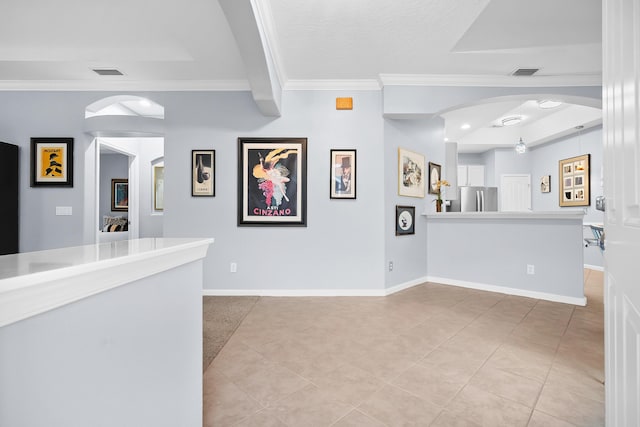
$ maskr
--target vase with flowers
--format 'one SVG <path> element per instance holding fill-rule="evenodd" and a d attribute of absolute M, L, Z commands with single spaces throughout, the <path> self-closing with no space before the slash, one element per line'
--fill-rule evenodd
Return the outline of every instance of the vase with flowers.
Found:
<path fill-rule="evenodd" d="M 446 180 L 438 180 L 435 184 L 435 189 L 437 197 L 435 201 L 436 203 L 436 212 L 440 212 L 442 211 L 442 207 L 443 201 L 441 195 L 442 197 L 442 187 L 446 186 L 450 186 L 449 182 Z"/>

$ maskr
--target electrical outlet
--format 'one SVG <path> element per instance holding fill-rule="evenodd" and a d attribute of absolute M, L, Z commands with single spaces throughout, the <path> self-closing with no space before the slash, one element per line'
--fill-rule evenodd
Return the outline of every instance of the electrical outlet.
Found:
<path fill-rule="evenodd" d="M 237 263 L 233 262 L 231 262 L 230 265 L 230 272 L 232 273 L 236 273 L 237 271 Z"/>
<path fill-rule="evenodd" d="M 392 261 L 390 261 L 388 267 L 389 271 L 393 271 L 393 268 L 394 266 Z"/>
<path fill-rule="evenodd" d="M 527 267 L 527 274 L 530 275 L 534 275 L 535 273 L 535 269 L 534 265 L 528 264 Z"/>

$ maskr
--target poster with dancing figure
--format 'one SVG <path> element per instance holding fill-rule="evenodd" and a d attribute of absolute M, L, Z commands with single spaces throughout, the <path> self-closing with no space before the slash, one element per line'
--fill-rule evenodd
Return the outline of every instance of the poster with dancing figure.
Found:
<path fill-rule="evenodd" d="M 50 186 L 73 187 L 73 138 L 31 138 L 31 187 Z"/>
<path fill-rule="evenodd" d="M 239 155 L 238 194 L 238 226 L 306 226 L 306 138 L 239 138 L 238 143 Z"/>

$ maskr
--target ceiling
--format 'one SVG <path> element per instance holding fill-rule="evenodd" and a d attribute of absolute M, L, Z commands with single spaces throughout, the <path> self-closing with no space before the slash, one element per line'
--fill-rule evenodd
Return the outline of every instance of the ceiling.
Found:
<path fill-rule="evenodd" d="M 601 78 L 601 0 L 259 0 L 111 0 L 107 2 L 89 2 L 82 0 L 2 0 L 3 23 L 0 27 L 0 89 L 109 90 L 251 90 L 257 102 L 264 97 L 263 90 L 271 95 L 279 89 L 330 88 L 379 88 L 397 76 L 405 79 L 439 76 L 454 81 L 459 78 L 477 76 L 502 81 L 518 68 L 540 68 L 535 76 L 552 77 L 563 84 L 587 81 L 596 86 Z M 484 130 L 487 124 L 514 109 L 526 107 L 514 102 L 485 108 L 477 131 Z M 100 76 L 94 72 L 95 68 L 120 70 L 122 76 Z M 472 141 L 469 132 L 454 137 Z M 447 120 L 459 120 L 450 113 Z"/>

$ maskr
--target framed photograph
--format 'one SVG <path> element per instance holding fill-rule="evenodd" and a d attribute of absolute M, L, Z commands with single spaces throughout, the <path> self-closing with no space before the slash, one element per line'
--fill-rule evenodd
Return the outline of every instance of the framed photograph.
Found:
<path fill-rule="evenodd" d="M 306 218 L 307 154 L 307 138 L 238 138 L 238 226 L 306 226 Z"/>
<path fill-rule="evenodd" d="M 356 199 L 356 150 L 340 150 L 332 149 L 330 152 L 330 171 L 331 176 L 330 187 L 330 199 Z"/>
<path fill-rule="evenodd" d="M 73 138 L 31 138 L 31 187 L 51 186 L 64 187 L 73 187 Z"/>
<path fill-rule="evenodd" d="M 423 155 L 399 147 L 398 152 L 398 194 L 401 196 L 416 197 L 423 198 L 425 194 L 425 182 L 424 178 L 425 160 Z"/>
<path fill-rule="evenodd" d="M 590 154 L 583 155 L 570 158 L 559 161 L 559 204 L 561 207 L 570 206 L 590 206 Z"/>
<path fill-rule="evenodd" d="M 111 179 L 111 211 L 128 211 L 128 179 Z"/>
<path fill-rule="evenodd" d="M 156 211 L 163 211 L 164 207 L 163 197 L 164 191 L 164 166 L 153 166 L 153 209 Z"/>
<path fill-rule="evenodd" d="M 415 234 L 415 206 L 396 206 L 396 227 L 396 235 L 406 235 Z"/>
<path fill-rule="evenodd" d="M 215 150 L 192 150 L 192 197 L 215 197 Z"/>
<path fill-rule="evenodd" d="M 546 175 L 541 177 L 540 184 L 540 188 L 542 193 L 549 193 L 550 191 L 550 183 L 551 177 L 550 175 Z"/>
<path fill-rule="evenodd" d="M 434 163 L 430 162 L 428 163 L 429 171 L 429 194 L 438 194 L 437 182 L 441 179 L 441 166 Z"/>

